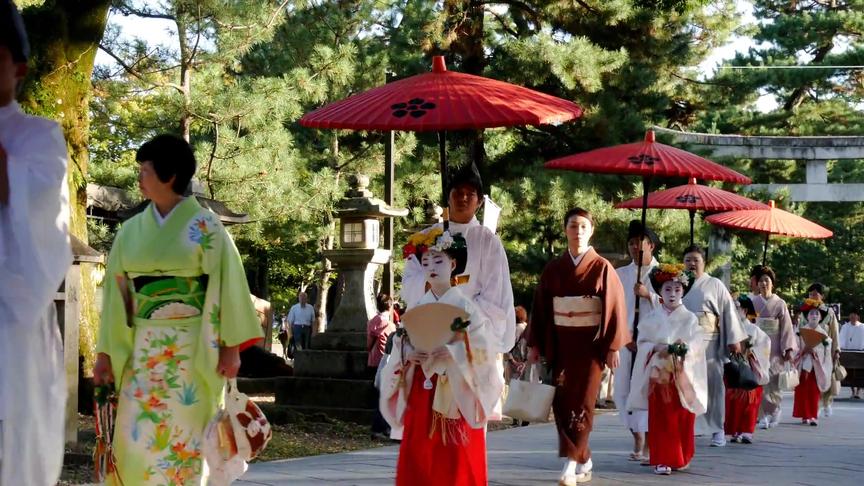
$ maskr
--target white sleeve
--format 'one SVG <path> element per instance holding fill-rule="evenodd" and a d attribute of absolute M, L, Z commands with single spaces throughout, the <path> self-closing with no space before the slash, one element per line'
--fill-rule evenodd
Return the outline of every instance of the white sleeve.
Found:
<path fill-rule="evenodd" d="M 509 352 L 515 344 L 515 330 L 516 324 L 513 294 L 507 257 L 500 239 L 490 232 L 491 241 L 486 246 L 487 252 L 484 256 L 484 261 L 489 263 L 489 267 L 481 267 L 483 277 L 480 281 L 479 293 L 474 296 L 474 301 L 492 321 L 492 332 L 497 343 L 497 351 L 501 353 Z"/>
<path fill-rule="evenodd" d="M 48 126 L 40 119 L 33 128 L 25 126 L 23 130 L 33 129 L 19 145 L 30 149 L 18 148 L 9 151 L 7 160 L 10 192 L 9 205 L 0 206 L 0 264 L 4 270 L 0 283 L 0 304 L 12 317 L 3 321 L 21 324 L 35 323 L 38 317 L 46 311 L 59 287 L 72 260 L 69 231 L 70 218 L 69 203 L 69 190 L 66 177 L 67 151 L 60 127 L 55 122 Z"/>
<path fill-rule="evenodd" d="M 415 306 L 425 293 L 425 285 L 426 281 L 425 274 L 421 265 L 416 256 L 412 254 L 405 261 L 402 279 L 402 284 L 400 292 L 400 297 L 406 304 L 406 308 L 409 309 Z"/>

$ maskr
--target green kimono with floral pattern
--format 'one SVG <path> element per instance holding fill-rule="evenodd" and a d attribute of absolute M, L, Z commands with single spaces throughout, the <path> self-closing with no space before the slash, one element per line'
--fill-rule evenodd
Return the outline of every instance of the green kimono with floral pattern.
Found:
<path fill-rule="evenodd" d="M 188 197 L 178 204 L 160 227 L 152 204 L 123 225 L 116 237 L 109 257 L 103 293 L 103 310 L 97 350 L 110 356 L 116 385 L 120 393 L 114 441 L 119 480 L 113 477 L 113 484 L 178 486 L 207 484 L 207 472 L 201 455 L 201 442 L 205 426 L 214 415 L 222 397 L 225 379 L 216 372 L 220 346 L 245 345 L 263 336 L 252 302 L 240 256 L 230 236 L 214 214 L 200 206 L 194 197 Z"/>

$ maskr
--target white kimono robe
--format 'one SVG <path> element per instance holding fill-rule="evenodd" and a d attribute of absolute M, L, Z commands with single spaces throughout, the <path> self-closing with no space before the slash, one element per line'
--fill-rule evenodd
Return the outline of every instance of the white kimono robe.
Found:
<path fill-rule="evenodd" d="M 619 410 L 619 416 L 627 428 L 634 432 L 646 432 L 648 428 L 647 410 L 628 410 L 626 406 L 630 391 L 631 369 L 634 356 L 632 352 L 623 348 L 620 352 L 620 363 L 614 372 L 614 382 L 613 399 Z M 633 291 L 636 281 L 637 265 L 632 261 L 628 265 L 615 269 L 623 287 L 627 312 L 627 323 L 631 336 L 633 335 L 633 322 L 636 296 Z M 651 270 L 658 265 L 657 259 L 652 258 L 651 262 L 642 268 L 641 282 L 646 286 L 650 295 L 650 299 L 640 298 L 640 314 L 643 318 L 651 313 L 659 304 L 659 297 L 654 291 L 648 276 Z"/>
<path fill-rule="evenodd" d="M 859 322 L 855 324 L 849 323 L 844 324 L 840 330 L 839 336 L 840 344 L 840 349 L 846 351 L 860 351 L 864 350 L 864 323 Z"/>
<path fill-rule="evenodd" d="M 54 486 L 59 476 L 64 456 L 64 414 L 67 395 L 62 343 L 53 299 L 72 261 L 69 232 L 69 193 L 66 176 L 67 152 L 61 129 L 56 122 L 23 114 L 16 102 L 0 107 L 0 142 L 7 153 L 10 198 L 8 206 L 0 206 L 0 327 L 0 485 Z"/>
<path fill-rule="evenodd" d="M 461 415 L 471 428 L 481 428 L 485 426 L 502 394 L 504 385 L 503 376 L 496 365 L 494 343 L 490 335 L 491 322 L 458 287 L 454 287 L 438 299 L 429 291 L 415 305 L 435 302 L 449 304 L 466 310 L 470 316 L 468 332 L 472 358 L 469 363 L 464 342 L 460 338 L 445 346 L 449 355 L 446 359 L 427 365 L 424 369 L 435 370 L 440 375 L 445 375 L 452 391 L 453 405 Z M 392 428 L 394 437 L 401 437 L 402 422 L 412 384 L 416 364 L 405 362 L 405 356 L 413 349 L 408 341 L 396 335 L 389 359 L 381 373 L 380 408 L 382 415 Z"/>
<path fill-rule="evenodd" d="M 719 433 L 724 432 L 725 408 L 725 386 L 723 382 L 723 360 L 728 354 L 727 345 L 740 342 L 748 337 L 741 324 L 734 301 L 722 281 L 707 274 L 703 275 L 695 280 L 691 288 L 683 299 L 684 305 L 697 316 L 705 334 L 706 342 L 706 358 L 708 370 L 708 411 L 696 420 L 696 434 Z M 709 325 L 709 315 L 716 322 L 716 326 Z"/>
<path fill-rule="evenodd" d="M 639 326 L 638 349 L 633 374 L 630 385 L 631 392 L 628 397 L 627 408 L 634 410 L 648 410 L 651 375 L 670 370 L 672 366 L 671 357 L 663 358 L 652 349 L 658 344 L 671 344 L 680 339 L 687 344 L 689 349 L 685 357 L 682 371 L 687 379 L 676 378 L 675 382 L 681 406 L 698 416 L 705 413 L 708 405 L 708 389 L 705 354 L 705 335 L 694 314 L 682 305 L 670 313 L 664 308 L 660 306 L 646 316 Z"/>
<path fill-rule="evenodd" d="M 467 224 L 449 222 L 449 229 L 452 234 L 461 233 L 465 239 L 468 250 L 466 268 L 462 275 L 470 276 L 468 282 L 459 286 L 460 290 L 474 301 L 491 320 L 490 339 L 497 353 L 508 353 L 515 345 L 515 318 L 513 294 L 507 257 L 500 239 L 489 229 L 481 225 L 475 217 Z M 425 274 L 416 256 L 412 255 L 405 262 L 400 295 L 410 309 L 425 295 Z M 423 231 L 441 226 L 437 224 Z"/>

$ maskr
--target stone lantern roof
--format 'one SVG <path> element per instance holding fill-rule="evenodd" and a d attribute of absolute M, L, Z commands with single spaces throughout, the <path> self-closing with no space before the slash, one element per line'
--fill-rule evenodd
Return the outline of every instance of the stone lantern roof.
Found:
<path fill-rule="evenodd" d="M 353 217 L 357 218 L 374 217 L 399 217 L 406 216 L 410 211 L 406 208 L 396 208 L 386 204 L 383 200 L 373 197 L 373 194 L 367 189 L 370 181 L 367 175 L 359 174 L 351 177 L 351 184 L 352 188 L 347 191 L 345 197 L 338 202 L 336 211 L 338 218 Z"/>

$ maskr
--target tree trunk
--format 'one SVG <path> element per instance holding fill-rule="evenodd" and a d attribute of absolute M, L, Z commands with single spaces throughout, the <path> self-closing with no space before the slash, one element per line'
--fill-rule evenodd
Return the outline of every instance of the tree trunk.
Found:
<path fill-rule="evenodd" d="M 92 92 L 91 77 L 98 46 L 104 34 L 111 0 L 86 0 L 70 1 L 48 0 L 40 6 L 28 8 L 23 11 L 32 50 L 30 72 L 19 100 L 25 111 L 59 121 L 63 129 L 69 152 L 68 178 L 70 191 L 71 233 L 83 241 L 88 242 L 86 218 L 89 127 L 89 104 Z M 82 271 L 80 302 L 80 351 L 85 359 L 85 369 L 89 370 L 92 365 L 98 319 L 98 311 L 95 301 L 95 284 L 87 265 Z"/>
<path fill-rule="evenodd" d="M 335 219 L 331 213 L 325 221 L 325 225 L 328 229 L 326 235 L 321 242 L 321 269 L 318 279 L 318 284 L 319 290 L 316 299 L 315 307 L 316 311 L 316 322 L 313 330 L 313 334 L 317 334 L 325 331 L 327 322 L 328 292 L 331 286 L 330 281 L 333 270 L 332 262 L 326 258 L 324 251 L 334 249 L 336 225 Z M 331 146 L 331 152 L 333 160 L 333 167 L 336 168 L 335 181 L 338 188 L 341 176 L 338 167 L 339 143 L 338 134 L 334 131 L 332 135 Z"/>
<path fill-rule="evenodd" d="M 182 109 L 179 122 L 179 129 L 182 137 L 188 142 L 190 141 L 191 129 L 191 118 L 190 114 L 191 98 L 191 66 L 193 61 L 192 56 L 189 51 L 185 17 L 183 12 L 177 11 L 175 23 L 178 33 L 180 72 L 180 82 L 182 101 Z"/>

